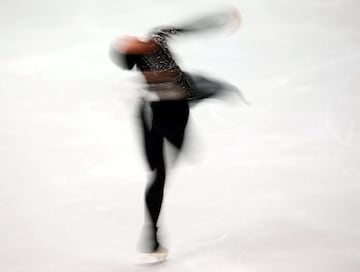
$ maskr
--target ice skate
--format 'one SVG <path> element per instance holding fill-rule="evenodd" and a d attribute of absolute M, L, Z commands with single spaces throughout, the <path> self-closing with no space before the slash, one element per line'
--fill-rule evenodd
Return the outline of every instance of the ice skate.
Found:
<path fill-rule="evenodd" d="M 163 262 L 166 261 L 168 253 L 168 251 L 166 248 L 159 246 L 157 250 L 153 252 L 140 253 L 139 255 L 138 262 L 139 265 L 149 265 L 158 264 Z"/>

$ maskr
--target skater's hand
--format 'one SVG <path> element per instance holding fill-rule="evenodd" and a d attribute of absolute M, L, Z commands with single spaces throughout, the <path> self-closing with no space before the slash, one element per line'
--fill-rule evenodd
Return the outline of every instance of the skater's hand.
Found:
<path fill-rule="evenodd" d="M 234 7 L 231 7 L 228 14 L 228 23 L 227 23 L 230 30 L 230 32 L 234 32 L 240 27 L 241 21 L 241 17 L 240 13 L 238 9 Z"/>
<path fill-rule="evenodd" d="M 142 55 L 147 55 L 151 54 L 156 50 L 157 46 L 153 40 L 151 39 L 144 41 L 142 41 L 135 37 L 131 36 L 126 36 L 128 37 L 119 38 L 115 40 L 111 43 L 113 48 L 121 53 L 125 54 Z"/>

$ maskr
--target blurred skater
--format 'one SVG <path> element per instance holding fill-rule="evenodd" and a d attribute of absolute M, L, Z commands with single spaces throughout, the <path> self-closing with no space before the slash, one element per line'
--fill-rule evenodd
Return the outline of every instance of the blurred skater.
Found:
<path fill-rule="evenodd" d="M 146 221 L 144 225 L 144 236 L 141 251 L 151 253 L 164 251 L 160 244 L 158 233 L 158 221 L 163 201 L 166 176 L 167 172 L 164 155 L 164 140 L 166 140 L 180 152 L 184 143 L 186 129 L 189 117 L 189 102 L 213 96 L 230 86 L 217 81 L 213 81 L 203 77 L 191 75 L 182 71 L 174 59 L 168 47 L 168 39 L 174 35 L 185 33 L 195 33 L 199 31 L 215 29 L 227 26 L 233 27 L 239 23 L 239 15 L 235 9 L 229 11 L 198 19 L 191 23 L 180 27 L 164 27 L 156 28 L 150 32 L 149 36 L 142 39 L 135 37 L 120 38 L 114 41 L 111 48 L 111 59 L 118 65 L 126 69 L 136 68 L 143 76 L 146 82 L 146 93 L 142 99 L 139 110 L 145 154 L 152 175 L 145 192 Z"/>

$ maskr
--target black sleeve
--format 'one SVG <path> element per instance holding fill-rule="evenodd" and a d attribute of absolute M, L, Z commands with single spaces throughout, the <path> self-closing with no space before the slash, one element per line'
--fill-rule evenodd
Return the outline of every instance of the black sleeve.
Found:
<path fill-rule="evenodd" d="M 183 24 L 177 27 L 173 26 L 161 26 L 156 28 L 151 31 L 151 34 L 156 36 L 161 39 L 165 39 L 175 35 L 196 32 L 200 32 L 214 30 L 224 27 L 229 21 L 229 13 L 225 12 L 220 13 L 214 14 L 194 19 L 185 24 Z"/>
<path fill-rule="evenodd" d="M 218 29 L 222 28 L 227 25 L 230 19 L 230 14 L 227 12 L 218 12 L 220 13 L 213 14 L 206 16 L 200 17 L 192 20 L 187 23 L 182 25 L 180 28 L 187 32 L 196 32 L 209 31 Z"/>
<path fill-rule="evenodd" d="M 123 69 L 126 69 L 131 70 L 136 64 L 138 60 L 139 56 L 140 55 L 123 54 L 111 47 L 109 52 L 110 58 L 115 65 Z"/>

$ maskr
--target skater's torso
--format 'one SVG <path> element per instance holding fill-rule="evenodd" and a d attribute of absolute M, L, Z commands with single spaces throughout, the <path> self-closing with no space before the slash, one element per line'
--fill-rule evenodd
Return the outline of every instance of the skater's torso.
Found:
<path fill-rule="evenodd" d="M 146 81 L 148 87 L 148 91 L 157 93 L 161 100 L 174 100 L 185 99 L 189 96 L 191 91 L 189 79 L 187 77 L 182 71 L 174 59 L 169 49 L 167 42 L 167 37 L 168 33 L 163 33 L 159 30 L 152 33 L 151 37 L 156 46 L 152 53 L 147 55 L 142 55 L 137 58 L 136 65 L 143 75 Z M 171 34 L 175 34 L 176 31 L 167 30 Z"/>
<path fill-rule="evenodd" d="M 139 58 L 137 65 L 139 70 L 143 72 L 149 72 L 156 73 L 166 71 L 180 71 L 180 69 L 173 57 L 164 38 L 153 36 L 152 39 L 156 46 L 152 54 L 148 55 L 144 55 Z"/>

